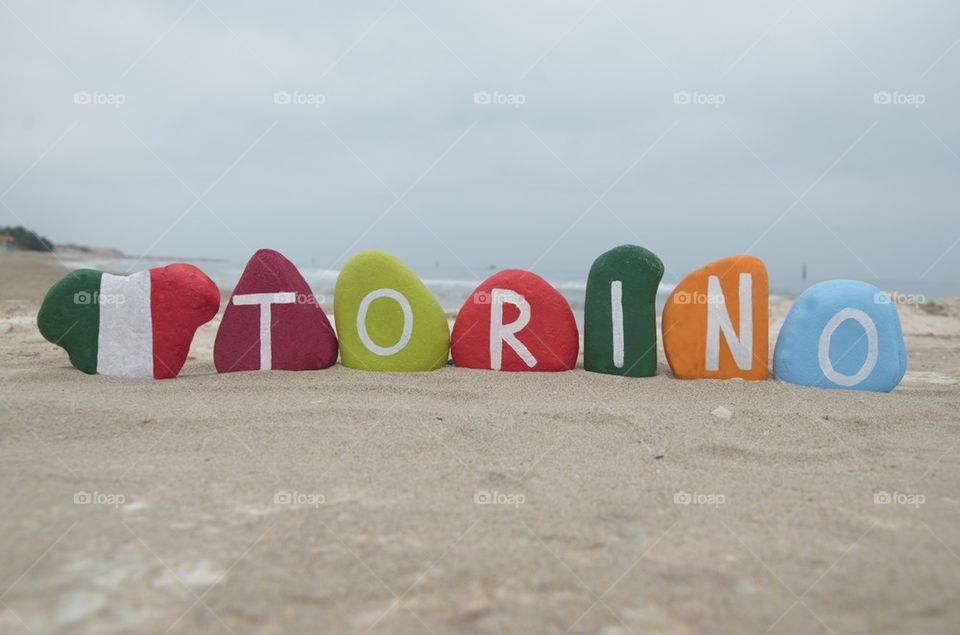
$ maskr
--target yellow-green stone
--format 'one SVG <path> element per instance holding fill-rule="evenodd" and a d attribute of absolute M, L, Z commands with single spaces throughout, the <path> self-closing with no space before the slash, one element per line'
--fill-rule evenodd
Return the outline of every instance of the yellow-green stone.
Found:
<path fill-rule="evenodd" d="M 342 365 L 363 370 L 395 372 L 414 372 L 435 370 L 447 365 L 449 350 L 449 327 L 446 316 L 436 299 L 417 276 L 397 258 L 383 251 L 369 250 L 356 255 L 348 261 L 339 274 L 334 295 L 334 311 Z M 375 292 L 389 293 L 388 297 L 378 297 L 369 303 L 364 323 L 369 342 L 380 349 L 380 355 L 363 342 L 358 325 L 358 315 L 365 297 Z M 403 306 L 394 295 L 399 293 L 409 304 L 412 317 L 412 328 L 406 345 L 396 352 L 383 354 L 397 346 L 403 338 L 405 321 Z"/>

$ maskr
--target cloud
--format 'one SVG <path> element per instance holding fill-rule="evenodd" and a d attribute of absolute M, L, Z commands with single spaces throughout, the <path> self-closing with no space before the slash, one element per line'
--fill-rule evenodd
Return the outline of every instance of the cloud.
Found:
<path fill-rule="evenodd" d="M 917 278 L 960 236 L 956 207 L 960 141 L 955 115 L 960 47 L 954 47 L 958 7 L 872 4 L 870 11 L 823 1 L 698 6 L 614 2 L 452 3 L 413 1 L 322 6 L 300 1 L 256 8 L 205 0 L 172 5 L 133 1 L 101 14 L 86 5 L 12 2 L 0 28 L 0 79 L 7 88 L 0 109 L 0 177 L 4 194 L 0 223 L 23 221 L 54 240 L 118 246 L 126 251 L 245 258 L 251 248 L 276 247 L 294 258 L 333 264 L 350 247 L 384 247 L 416 265 L 439 260 L 479 270 L 489 264 L 584 270 L 599 252 L 621 242 L 638 242 L 658 252 L 678 275 L 710 259 L 750 249 L 767 261 L 774 276 L 794 276 L 805 261 L 818 276 Z M 928 276 L 948 279 L 960 263 L 960 247 L 941 259 Z M 924 96 L 924 103 L 874 103 L 877 91 Z M 78 90 L 90 95 L 89 103 L 75 103 Z"/>

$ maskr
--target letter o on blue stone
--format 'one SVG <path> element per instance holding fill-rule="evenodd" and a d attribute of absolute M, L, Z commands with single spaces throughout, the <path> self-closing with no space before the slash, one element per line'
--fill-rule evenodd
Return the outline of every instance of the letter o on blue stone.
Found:
<path fill-rule="evenodd" d="M 898 385 L 906 371 L 907 355 L 898 313 L 886 293 L 867 283 L 848 280 L 836 280 L 813 285 L 798 298 L 789 313 L 780 332 L 774 354 L 774 374 L 776 378 L 802 386 L 888 392 Z"/>

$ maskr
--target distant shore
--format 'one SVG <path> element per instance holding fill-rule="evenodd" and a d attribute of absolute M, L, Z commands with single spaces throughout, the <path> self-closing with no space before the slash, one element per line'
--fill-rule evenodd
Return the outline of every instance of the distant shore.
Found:
<path fill-rule="evenodd" d="M 139 256 L 126 254 L 122 251 L 110 248 L 89 247 L 73 245 L 58 245 L 53 252 L 55 256 L 65 261 L 74 261 L 88 259 L 121 260 L 135 260 L 139 259 L 152 261 L 171 262 L 189 261 L 194 262 L 226 262 L 226 260 L 213 258 L 147 255 Z"/>

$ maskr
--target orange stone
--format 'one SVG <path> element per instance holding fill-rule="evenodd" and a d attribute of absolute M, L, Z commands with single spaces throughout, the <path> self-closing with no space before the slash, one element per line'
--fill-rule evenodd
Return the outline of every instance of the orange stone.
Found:
<path fill-rule="evenodd" d="M 662 330 L 665 353 L 674 376 L 680 379 L 727 379 L 764 380 L 768 378 L 768 297 L 769 293 L 767 271 L 762 261 L 752 256 L 740 255 L 715 261 L 689 274 L 674 290 L 668 299 L 663 312 Z"/>

